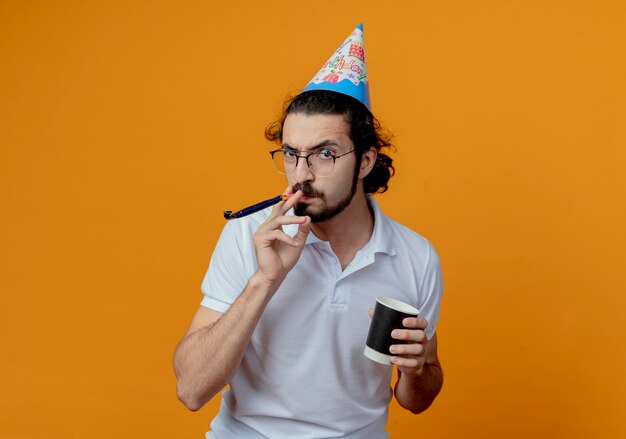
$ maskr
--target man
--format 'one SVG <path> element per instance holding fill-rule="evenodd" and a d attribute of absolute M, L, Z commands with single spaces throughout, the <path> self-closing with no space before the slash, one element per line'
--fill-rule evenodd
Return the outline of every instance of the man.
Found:
<path fill-rule="evenodd" d="M 401 406 L 417 414 L 429 407 L 442 386 L 442 374 L 437 355 L 436 325 L 442 288 L 440 265 L 436 252 L 427 240 L 385 216 L 369 194 L 385 190 L 392 171 L 391 159 L 379 151 L 388 145 L 370 111 L 366 86 L 352 91 L 326 84 L 320 74 L 306 89 L 289 103 L 281 120 L 268 128 L 265 137 L 280 142 L 281 148 L 271 153 L 277 168 L 287 176 L 289 198 L 264 211 L 227 223 L 217 245 L 202 287 L 205 296 L 174 356 L 178 396 L 190 410 L 198 410 L 228 383 L 231 388 L 223 393 L 220 411 L 211 425 L 207 438 L 388 438 L 385 428 L 392 391 L 389 386 L 393 367 L 368 360 L 363 353 L 373 303 L 378 295 L 390 296 L 420 308 L 421 317 L 404 319 L 405 328 L 391 334 L 399 343 L 391 347 L 391 363 L 397 365 L 399 377 L 393 394 Z M 340 48 L 338 54 L 356 41 L 362 47 L 362 27 L 358 27 Z M 359 70 L 365 72 L 364 61 Z"/>

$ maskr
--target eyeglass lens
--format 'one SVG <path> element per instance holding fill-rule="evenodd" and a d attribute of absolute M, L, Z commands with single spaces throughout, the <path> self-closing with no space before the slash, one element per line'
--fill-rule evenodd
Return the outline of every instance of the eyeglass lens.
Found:
<path fill-rule="evenodd" d="M 334 160 L 332 156 L 325 155 L 324 153 L 311 153 L 304 156 L 298 156 L 296 152 L 275 151 L 273 154 L 273 160 L 277 170 L 283 174 L 293 171 L 296 167 L 296 163 L 306 159 L 309 167 L 312 173 L 318 176 L 325 176 L 331 174 L 334 168 Z"/>

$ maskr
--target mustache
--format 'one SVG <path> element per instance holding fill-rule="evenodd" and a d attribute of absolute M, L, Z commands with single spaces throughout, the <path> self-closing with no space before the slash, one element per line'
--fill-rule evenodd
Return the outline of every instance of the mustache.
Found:
<path fill-rule="evenodd" d="M 292 186 L 293 191 L 296 192 L 300 189 L 302 191 L 304 196 L 309 197 L 323 197 L 323 192 L 318 191 L 312 187 L 312 185 L 308 182 L 306 182 L 301 184 L 297 183 Z"/>

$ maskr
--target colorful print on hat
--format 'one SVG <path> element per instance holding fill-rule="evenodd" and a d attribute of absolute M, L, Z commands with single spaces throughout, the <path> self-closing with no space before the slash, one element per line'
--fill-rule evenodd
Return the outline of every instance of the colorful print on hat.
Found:
<path fill-rule="evenodd" d="M 365 52 L 363 30 L 362 24 L 359 24 L 351 34 L 336 51 L 308 84 L 302 92 L 314 90 L 326 90 L 338 92 L 352 97 L 363 103 L 371 112 L 367 71 L 365 59 Z"/>

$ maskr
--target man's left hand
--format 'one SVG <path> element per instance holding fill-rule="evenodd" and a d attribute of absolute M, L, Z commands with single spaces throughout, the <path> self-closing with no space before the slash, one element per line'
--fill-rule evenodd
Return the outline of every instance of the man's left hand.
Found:
<path fill-rule="evenodd" d="M 421 375 L 424 369 L 426 348 L 428 341 L 425 331 L 428 324 L 427 320 L 421 317 L 405 318 L 403 322 L 404 329 L 397 329 L 393 331 L 391 335 L 394 339 L 407 342 L 400 344 L 395 344 L 390 347 L 390 352 L 392 356 L 391 362 L 397 365 L 400 372 L 404 374 Z M 368 313 L 372 318 L 374 309 L 370 308 Z"/>
<path fill-rule="evenodd" d="M 425 358 L 426 346 L 428 342 L 425 332 L 428 323 L 427 320 L 421 317 L 412 317 L 403 319 L 403 326 L 407 329 L 395 329 L 391 335 L 395 340 L 405 341 L 405 344 L 395 344 L 390 347 L 390 352 L 392 355 L 391 362 L 397 365 L 400 372 L 404 374 L 421 375 L 425 362 Z"/>

